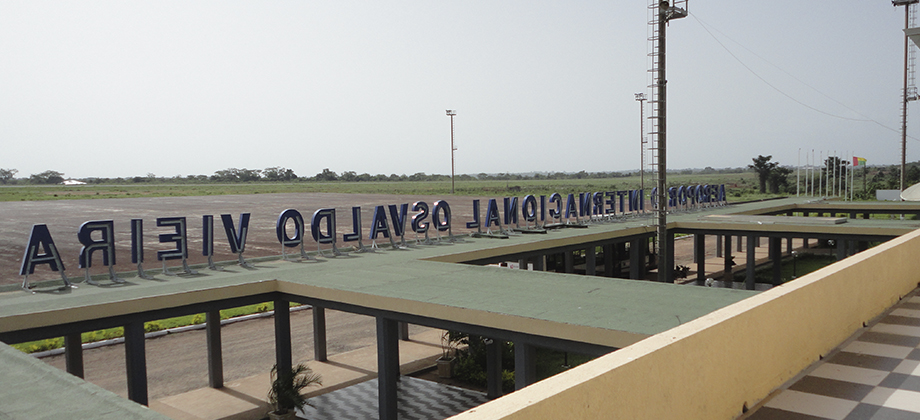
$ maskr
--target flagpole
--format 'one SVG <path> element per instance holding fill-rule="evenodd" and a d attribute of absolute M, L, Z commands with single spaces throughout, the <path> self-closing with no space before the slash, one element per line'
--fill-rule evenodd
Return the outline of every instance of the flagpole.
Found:
<path fill-rule="evenodd" d="M 796 174 L 797 176 L 797 192 L 796 196 L 798 197 L 800 193 L 800 178 L 801 156 L 801 148 L 798 149 L 797 160 Z"/>
<path fill-rule="evenodd" d="M 823 184 L 824 178 L 823 180 L 824 174 L 822 170 L 818 175 L 819 186 L 818 187 L 818 196 L 824 197 L 823 190 Z M 823 159 L 823 151 L 819 151 L 819 158 L 822 162 L 822 168 L 824 164 Z"/>

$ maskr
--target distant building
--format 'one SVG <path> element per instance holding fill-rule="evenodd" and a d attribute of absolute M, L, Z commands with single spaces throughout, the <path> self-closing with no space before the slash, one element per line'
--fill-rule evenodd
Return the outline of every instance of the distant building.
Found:
<path fill-rule="evenodd" d="M 63 181 L 59 184 L 64 185 L 86 185 L 86 182 L 79 181 L 79 180 L 72 179 L 68 179 Z"/>

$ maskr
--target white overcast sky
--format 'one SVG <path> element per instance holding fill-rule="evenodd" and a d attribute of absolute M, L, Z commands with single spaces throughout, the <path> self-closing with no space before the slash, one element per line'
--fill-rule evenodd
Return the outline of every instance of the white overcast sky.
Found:
<path fill-rule="evenodd" d="M 54 169 L 69 177 L 166 176 L 204 174 L 231 167 L 255 169 L 281 165 L 309 177 L 325 169 L 375 174 L 450 173 L 450 125 L 444 109 L 456 109 L 457 173 L 555 171 L 609 171 L 639 168 L 639 106 L 632 94 L 647 91 L 647 0 L 515 1 L 26 1 L 3 0 L 0 11 L 0 168 L 16 168 L 22 176 Z M 782 164 L 796 165 L 799 148 L 851 152 L 875 164 L 898 163 L 900 87 L 902 83 L 904 11 L 887 0 L 769 1 L 690 0 L 689 18 L 673 21 L 668 29 L 669 168 L 746 166 L 758 154 L 771 155 Z M 920 139 L 920 107 L 912 103 L 908 133 Z M 920 160 L 920 140 L 908 140 L 908 161 Z M 704 23 L 745 65 L 740 64 L 704 30 Z"/>

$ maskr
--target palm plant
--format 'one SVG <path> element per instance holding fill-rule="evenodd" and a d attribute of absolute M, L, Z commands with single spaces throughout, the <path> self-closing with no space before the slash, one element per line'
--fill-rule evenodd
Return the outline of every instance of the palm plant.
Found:
<path fill-rule="evenodd" d="M 279 372 L 277 365 L 273 366 L 271 373 L 271 387 L 268 394 L 269 402 L 273 408 L 272 414 L 283 415 L 288 414 L 292 414 L 309 404 L 306 399 L 301 393 L 302 390 L 313 385 L 321 385 L 321 376 L 313 372 L 312 369 L 304 364 L 299 364 L 286 371 Z"/>

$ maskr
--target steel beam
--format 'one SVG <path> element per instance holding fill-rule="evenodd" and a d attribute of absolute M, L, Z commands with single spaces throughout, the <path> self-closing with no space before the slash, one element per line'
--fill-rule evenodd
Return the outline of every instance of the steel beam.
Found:
<path fill-rule="evenodd" d="M 751 246 L 757 242 L 757 237 L 753 235 L 747 235 L 747 256 L 746 267 L 745 288 L 748 290 L 754 290 L 755 277 L 754 279 L 755 271 L 756 258 L 755 255 L 755 246 Z"/>
<path fill-rule="evenodd" d="M 380 317 L 376 317 L 377 339 L 378 383 L 378 403 L 380 420 L 397 420 L 398 415 L 397 404 L 397 390 L 399 375 L 399 368 L 398 325 L 397 321 Z"/>
<path fill-rule="evenodd" d="M 70 334 L 64 336 L 65 362 L 67 372 L 77 377 L 84 378 L 84 364 L 83 357 L 81 333 L 78 332 Z"/>
<path fill-rule="evenodd" d="M 491 399 L 502 397 L 502 368 L 501 341 L 492 339 L 486 339 L 486 346 L 487 384 L 487 397 Z"/>
<path fill-rule="evenodd" d="M 517 342 L 514 346 L 515 356 L 515 389 L 518 390 L 536 382 L 536 348 L 530 344 Z"/>
<path fill-rule="evenodd" d="M 732 240 L 732 235 L 725 235 L 724 240 L 724 251 L 723 280 L 725 283 L 725 287 L 732 288 L 733 279 L 733 275 Z"/>
<path fill-rule="evenodd" d="M 705 253 L 705 234 L 694 234 L 694 249 L 699 251 L 696 252 L 697 274 L 697 279 L 696 281 L 698 285 L 704 285 L 706 277 L 705 268 L 705 262 L 706 258 Z"/>
<path fill-rule="evenodd" d="M 314 349 L 314 360 L 324 362 L 328 360 L 327 356 L 327 344 L 326 327 L 325 308 L 313 305 L 312 308 Z"/>
<path fill-rule="evenodd" d="M 129 399 L 141 405 L 148 405 L 147 373 L 146 367 L 144 322 L 133 322 L 124 325 L 125 353 L 125 360 L 127 380 L 127 391 Z"/>
<path fill-rule="evenodd" d="M 290 323 L 290 304 L 287 300 L 281 299 L 275 299 L 274 304 L 275 349 L 277 371 L 284 372 L 289 372 L 292 368 L 292 345 Z"/>
<path fill-rule="evenodd" d="M 220 314 L 220 310 L 216 310 L 206 312 L 206 335 L 208 359 L 208 370 L 209 386 L 212 388 L 222 388 L 224 384 L 222 356 L 222 352 Z"/>
<path fill-rule="evenodd" d="M 610 277 L 615 277 L 614 266 L 618 259 L 616 254 L 617 252 L 617 244 L 611 243 L 603 245 L 603 254 L 604 276 L 609 278 Z"/>
<path fill-rule="evenodd" d="M 586 270 L 586 275 L 592 276 L 596 275 L 596 249 L 593 245 L 585 249 L 586 262 L 585 266 Z"/>
<path fill-rule="evenodd" d="M 773 264 L 773 276 L 772 280 L 775 287 L 782 283 L 781 274 L 782 276 L 782 238 L 772 237 L 767 240 L 769 240 L 769 244 L 770 252 Z"/>

